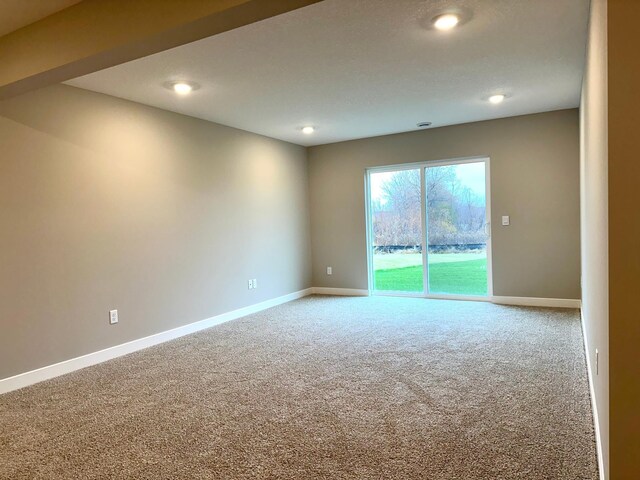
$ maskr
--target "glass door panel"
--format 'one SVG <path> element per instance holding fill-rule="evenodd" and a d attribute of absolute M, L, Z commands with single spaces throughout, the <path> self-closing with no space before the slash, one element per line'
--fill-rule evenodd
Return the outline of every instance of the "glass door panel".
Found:
<path fill-rule="evenodd" d="M 426 167 L 425 172 L 427 235 L 428 290 L 429 294 L 484 296 L 488 295 L 487 254 L 487 234 L 486 165 L 484 161 Z"/>
<path fill-rule="evenodd" d="M 372 261 L 373 267 L 373 291 L 384 292 L 424 293 L 423 234 L 421 168 L 403 170 L 391 171 L 371 172 L 369 178 Z"/>

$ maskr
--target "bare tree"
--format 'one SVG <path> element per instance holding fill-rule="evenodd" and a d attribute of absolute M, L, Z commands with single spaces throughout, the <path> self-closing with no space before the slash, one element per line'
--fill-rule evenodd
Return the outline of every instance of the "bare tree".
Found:
<path fill-rule="evenodd" d="M 456 166 L 440 166 L 426 169 L 426 207 L 428 218 L 428 236 L 430 245 L 444 245 L 478 243 L 484 243 L 484 199 L 465 186 L 461 184 L 456 174 Z M 382 197 L 372 205 L 375 242 L 376 246 L 417 246 L 422 244 L 422 218 L 420 169 L 397 171 L 381 185 Z"/>

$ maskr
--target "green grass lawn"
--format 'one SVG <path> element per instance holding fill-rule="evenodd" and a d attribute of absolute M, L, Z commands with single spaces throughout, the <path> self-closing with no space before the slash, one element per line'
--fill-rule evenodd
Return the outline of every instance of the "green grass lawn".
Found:
<path fill-rule="evenodd" d="M 440 293 L 466 295 L 487 295 L 486 259 L 483 254 L 431 254 L 429 258 L 429 289 L 431 293 Z M 375 272 L 375 290 L 383 291 L 423 292 L 423 285 L 421 255 L 404 255 L 392 254 L 390 255 L 380 255 L 379 258 L 374 258 Z"/>

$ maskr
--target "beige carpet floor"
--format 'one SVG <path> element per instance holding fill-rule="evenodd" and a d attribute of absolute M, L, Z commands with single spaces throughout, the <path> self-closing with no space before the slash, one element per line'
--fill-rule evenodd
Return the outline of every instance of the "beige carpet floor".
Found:
<path fill-rule="evenodd" d="M 50 381 L 0 396 L 0 479 L 438 479 L 597 479 L 594 437 L 579 316 L 576 310 L 517 308 L 480 303 L 398 298 L 357 298 L 309 297 Z"/>

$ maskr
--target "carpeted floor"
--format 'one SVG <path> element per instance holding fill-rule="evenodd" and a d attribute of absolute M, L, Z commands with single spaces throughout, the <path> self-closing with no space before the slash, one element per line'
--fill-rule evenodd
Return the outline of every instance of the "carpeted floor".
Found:
<path fill-rule="evenodd" d="M 5 479 L 414 479 L 597 479 L 595 448 L 579 317 L 575 310 L 506 307 L 482 303 L 382 297 L 360 298 L 310 297 L 0 397 L 0 478 Z"/>

